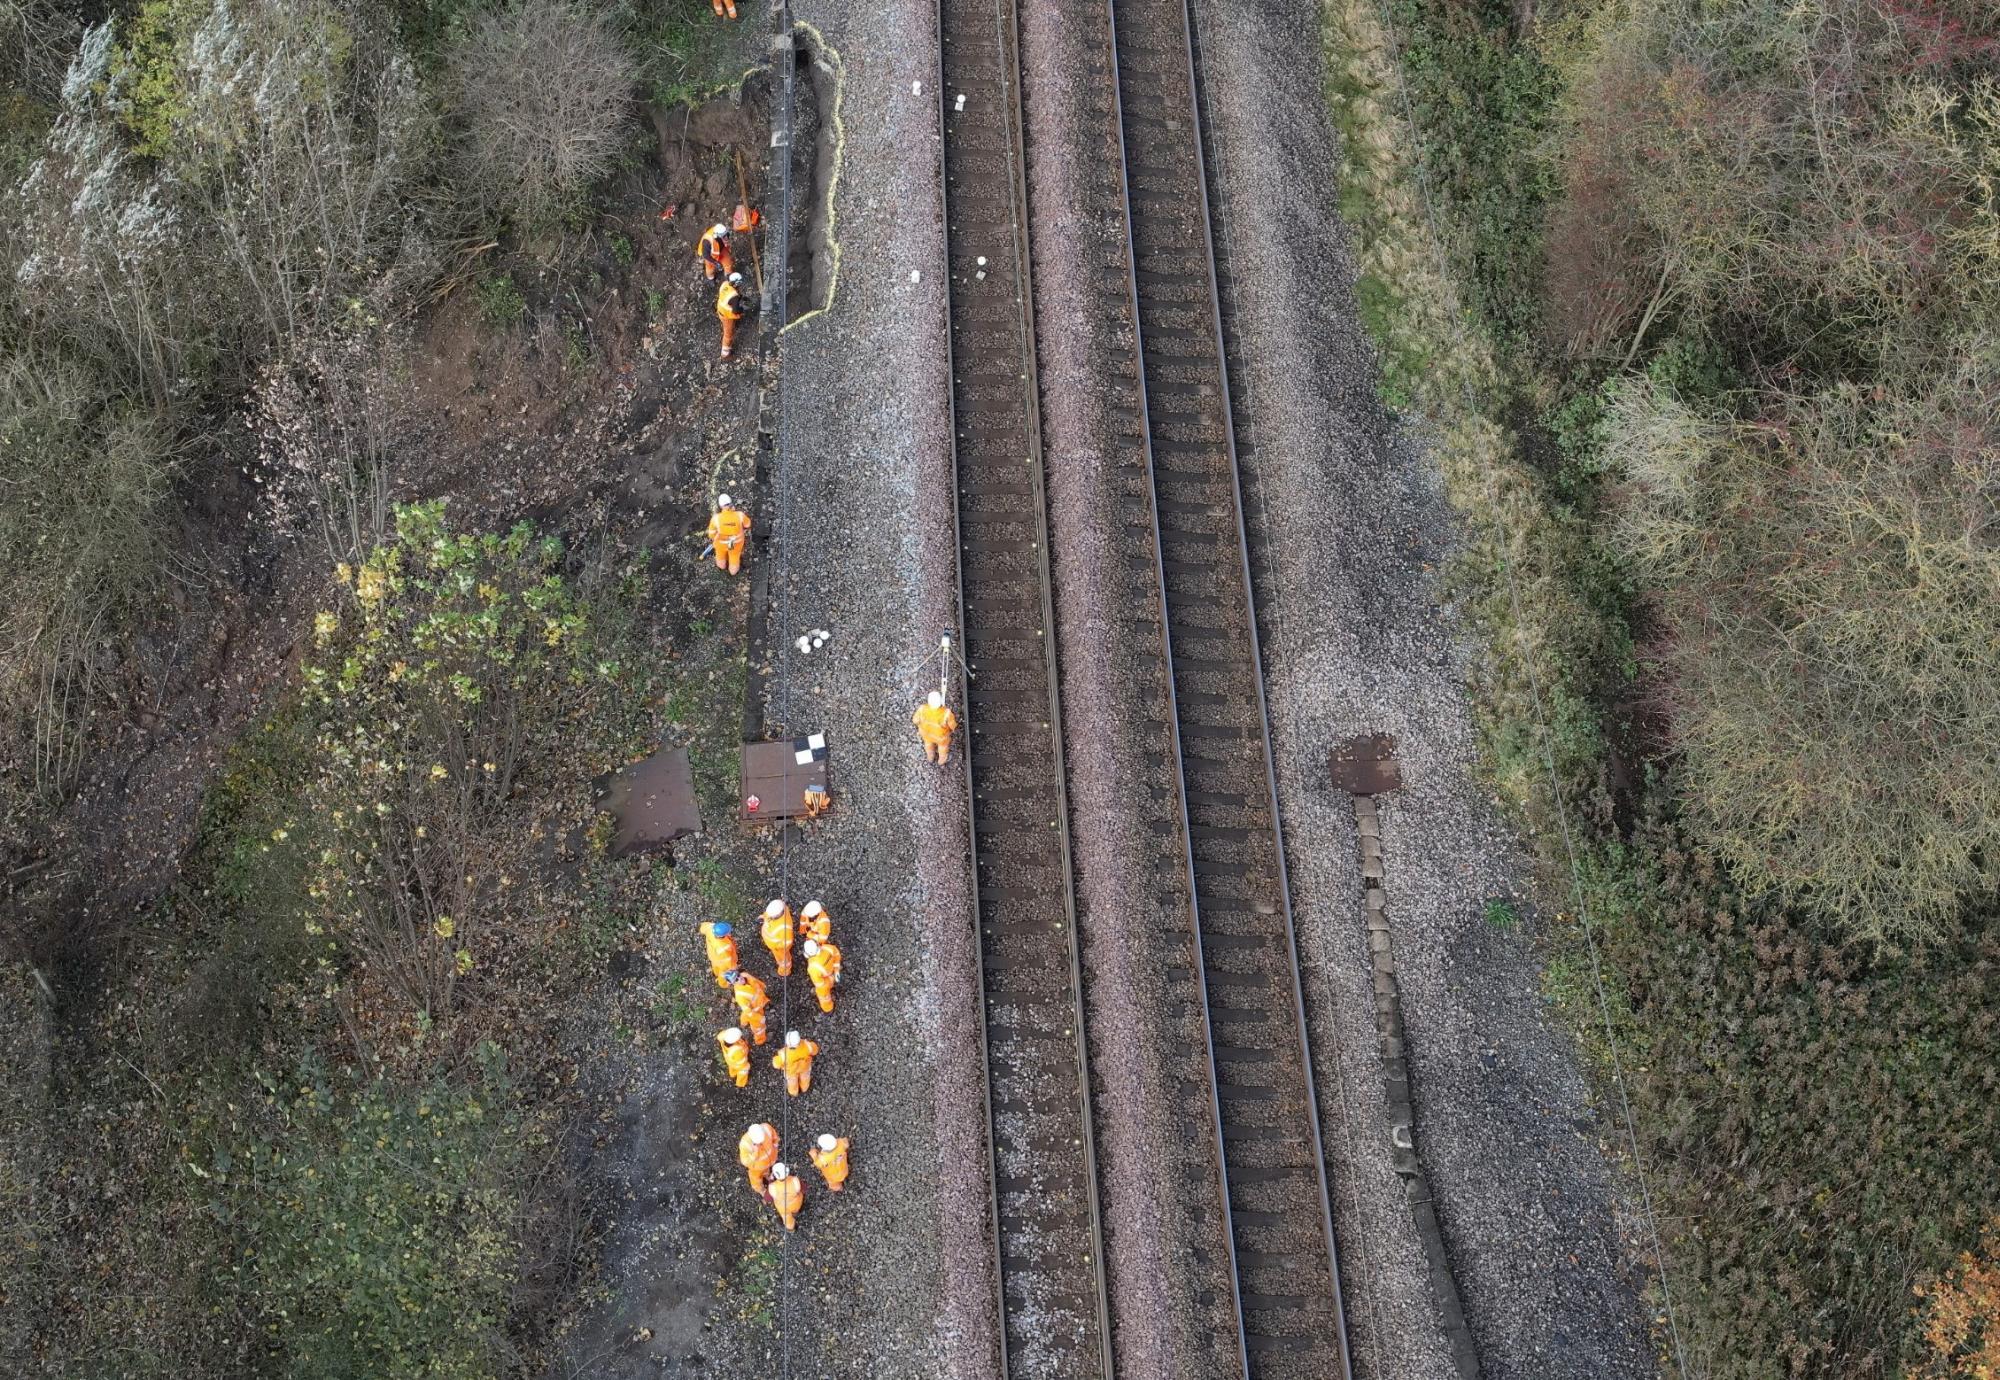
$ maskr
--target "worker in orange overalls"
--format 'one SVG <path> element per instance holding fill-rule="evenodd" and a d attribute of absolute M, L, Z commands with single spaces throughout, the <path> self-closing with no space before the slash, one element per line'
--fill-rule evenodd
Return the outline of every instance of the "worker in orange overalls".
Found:
<path fill-rule="evenodd" d="M 780 899 L 772 899 L 763 912 L 761 938 L 774 959 L 777 976 L 788 977 L 792 969 L 794 933 L 793 915 L 787 903 Z"/>
<path fill-rule="evenodd" d="M 840 982 L 841 955 L 839 949 L 830 942 L 807 941 L 804 947 L 808 973 L 823 1013 L 831 1013 L 834 1009 L 834 987 Z"/>
<path fill-rule="evenodd" d="M 707 958 L 718 986 L 726 989 L 731 985 L 727 975 L 739 968 L 739 956 L 731 925 L 726 922 L 705 922 L 698 927 L 705 941 Z"/>
<path fill-rule="evenodd" d="M 714 14 L 718 17 L 726 17 L 730 20 L 736 20 L 738 16 L 735 0 L 711 0 Z"/>
<path fill-rule="evenodd" d="M 741 1028 L 732 1026 L 720 1032 L 718 1038 L 725 1067 L 737 1087 L 746 1087 L 749 1081 L 751 1069 L 751 1061 Z"/>
<path fill-rule="evenodd" d="M 830 796 L 823 783 L 807 784 L 804 790 L 802 800 L 804 819 L 814 820 L 824 814 L 830 805 Z"/>
<path fill-rule="evenodd" d="M 744 1026 L 748 1028 L 755 1043 L 759 1045 L 766 1043 L 768 1033 L 765 1014 L 769 1001 L 765 985 L 753 975 L 737 970 L 730 975 L 730 984 L 733 990 L 733 996 Z"/>
<path fill-rule="evenodd" d="M 719 274 L 726 279 L 734 270 L 730 225 L 718 221 L 707 229 L 698 240 L 697 256 L 709 281 L 714 281 Z"/>
<path fill-rule="evenodd" d="M 927 761 L 942 764 L 948 762 L 952 737 L 958 725 L 957 717 L 946 704 L 942 692 L 931 692 L 925 703 L 917 708 L 912 717 L 924 744 Z"/>
<path fill-rule="evenodd" d="M 733 356 L 735 332 L 738 324 L 748 311 L 748 300 L 741 291 L 742 277 L 740 273 L 730 272 L 718 292 L 716 310 L 721 325 L 722 337 L 720 359 L 727 360 Z"/>
<path fill-rule="evenodd" d="M 751 1124 L 739 1142 L 739 1162 L 746 1171 L 751 1191 L 768 1202 L 770 1197 L 766 1185 L 767 1177 L 774 1169 L 779 1151 L 779 1135 L 776 1128 L 768 1123 Z"/>
<path fill-rule="evenodd" d="M 803 1039 L 797 1030 L 787 1032 L 783 1049 L 772 1058 L 773 1068 L 784 1072 L 788 1096 L 798 1096 L 810 1090 L 812 1062 L 821 1049 L 816 1042 Z"/>
<path fill-rule="evenodd" d="M 786 1164 L 781 1162 L 772 1165 L 767 1197 L 779 1214 L 788 1232 L 795 1229 L 796 1220 L 804 1201 L 803 1185 Z"/>
<path fill-rule="evenodd" d="M 814 900 L 806 904 L 800 913 L 804 937 L 824 944 L 830 940 L 830 917 L 821 902 Z"/>
<path fill-rule="evenodd" d="M 750 516 L 735 507 L 730 494 L 718 494 L 716 509 L 708 526 L 708 536 L 712 547 L 717 568 L 733 575 L 737 575 L 747 544 L 747 535 L 752 525 Z"/>
<path fill-rule="evenodd" d="M 808 1153 L 813 1164 L 821 1173 L 830 1192 L 840 1192 L 849 1174 L 848 1152 L 850 1143 L 848 1138 L 822 1134 L 817 1139 L 816 1146 Z"/>

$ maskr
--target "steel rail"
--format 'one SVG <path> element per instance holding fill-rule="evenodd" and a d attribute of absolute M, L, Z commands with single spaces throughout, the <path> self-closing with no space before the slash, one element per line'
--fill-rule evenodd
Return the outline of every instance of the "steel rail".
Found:
<path fill-rule="evenodd" d="M 1232 835 L 1243 835 L 1247 846 L 1254 835 L 1268 834 L 1284 957 L 1284 980 L 1294 1038 L 1288 1051 L 1281 1040 L 1261 1049 L 1254 1046 L 1232 1050 L 1230 1054 L 1298 1059 L 1299 1088 L 1304 1100 L 1303 1141 L 1311 1165 L 1235 1164 L 1229 1145 L 1269 1141 L 1282 1129 L 1261 1123 L 1255 1109 L 1267 1098 L 1281 1097 L 1283 1093 L 1239 1076 L 1223 1082 L 1221 1069 L 1231 1060 L 1215 1042 L 1214 1027 L 1210 1024 L 1211 1056 L 1217 1079 L 1233 1096 L 1220 1096 L 1225 1194 L 1231 1213 L 1232 1254 L 1248 1370 L 1250 1376 L 1330 1376 L 1329 1362 L 1344 1380 L 1352 1375 L 1341 1290 L 1304 1004 L 1295 924 L 1293 919 L 1270 739 L 1269 714 L 1263 687 L 1263 659 L 1256 626 L 1255 587 L 1252 580 L 1228 377 L 1226 340 L 1216 281 L 1215 253 L 1196 82 L 1195 59 L 1188 0 L 1105 0 L 1112 46 L 1114 81 L 1117 90 L 1118 136 L 1126 190 L 1126 217 L 1131 278 L 1129 286 L 1139 327 L 1135 344 L 1140 360 L 1140 389 L 1145 401 L 1146 456 L 1160 563 L 1159 593 L 1166 638 L 1176 726 L 1207 738 L 1227 738 L 1232 725 L 1200 722 L 1187 706 L 1190 696 L 1199 696 L 1200 703 L 1222 703 L 1243 686 L 1210 675 L 1198 681 L 1206 686 L 1224 685 L 1224 691 L 1193 689 L 1198 677 L 1187 675 L 1188 691 L 1182 694 L 1183 673 L 1194 664 L 1216 665 L 1214 660 L 1175 656 L 1176 642 L 1194 642 L 1197 628 L 1205 635 L 1217 632 L 1182 615 L 1168 575 L 1168 540 L 1179 541 L 1171 564 L 1194 566 L 1182 556 L 1227 560 L 1227 553 L 1202 553 L 1202 535 L 1189 526 L 1183 540 L 1173 525 L 1162 521 L 1162 452 L 1217 459 L 1226 478 L 1235 575 L 1241 581 L 1243 634 L 1248 640 L 1249 693 L 1257 711 L 1245 734 L 1256 737 L 1263 775 L 1262 820 L 1246 825 L 1196 825 L 1190 810 L 1187 840 L 1195 877 L 1194 912 L 1198 950 L 1227 941 L 1240 953 L 1256 946 L 1255 933 L 1224 934 L 1216 923 L 1224 914 L 1257 913 L 1257 897 L 1235 897 L 1216 878 L 1250 873 L 1252 866 L 1239 861 L 1222 842 Z M 1162 213 L 1159 187 L 1142 187 L 1131 157 L 1135 131 L 1144 132 L 1149 124 L 1187 131 L 1182 143 L 1192 158 L 1193 169 L 1146 168 L 1153 180 L 1191 171 L 1193 186 L 1176 189 L 1186 193 L 1181 203 L 1199 207 L 1199 235 L 1191 246 L 1199 262 L 1190 275 L 1184 264 L 1181 275 L 1200 277 L 1205 319 L 1192 324 L 1162 284 L 1173 274 L 1142 264 L 1143 241 L 1157 232 L 1167 242 L 1186 236 L 1170 225 L 1171 210 Z M 1132 30 L 1147 22 L 1177 34 L 1183 88 L 1180 95 L 1141 87 L 1127 71 L 1136 68 L 1139 35 Z M 1313 1270 L 1312 1251 L 1272 1237 L 1300 1213 L 1311 1211 L 1326 1274 L 1324 1295 L 1317 1288 L 1295 1293 L 1300 1269 Z M 1187 385 L 1166 378 L 1172 367 L 1190 363 L 1206 376 L 1191 391 L 1198 405 L 1182 411 L 1178 427 L 1170 428 L 1153 405 L 1154 395 L 1189 394 Z M 1172 433 L 1204 420 L 1219 421 L 1221 437 L 1206 441 Z M 1176 765 L 1184 808 L 1191 797 L 1188 766 L 1190 755 L 1177 741 Z M 1141 119 L 1129 97 L 1143 92 L 1165 103 L 1164 119 L 1157 105 Z M 1204 1005 L 1205 1020 L 1218 1008 L 1231 1011 L 1239 1032 L 1249 1027 L 1241 1017 L 1252 1009 L 1229 1007 L 1219 1002 Z M 1325 1331 L 1312 1325 L 1320 1308 L 1330 1311 L 1331 1348 L 1318 1344 Z M 1227 790 L 1200 792 L 1205 805 L 1228 805 L 1234 798 Z M 1191 341 L 1190 352 L 1171 358 L 1163 344 L 1173 337 Z M 1293 1197 L 1309 1183 L 1310 1205 L 1283 1204 L 1288 1191 Z M 1230 985 L 1254 986 L 1256 974 L 1227 971 L 1214 976 L 1251 980 Z M 1212 387 L 1216 404 L 1204 418 L 1200 403 Z M 1213 507 L 1205 503 L 1181 501 L 1178 506 L 1192 510 Z M 1212 901 L 1235 900 L 1249 906 L 1225 907 Z M 1213 355 L 1212 369 L 1201 356 L 1204 345 Z M 1163 280 L 1149 292 L 1145 285 L 1148 278 Z M 1161 342 L 1162 348 L 1149 348 L 1148 335 Z M 1238 1152 L 1244 1160 L 1254 1157 L 1250 1152 Z M 1278 1206 L 1273 1206 L 1272 1188 L 1278 1195 Z M 1210 975 L 1204 970 L 1205 989 Z"/>
<path fill-rule="evenodd" d="M 950 419 L 956 479 L 953 515 L 962 644 L 969 665 L 988 674 L 985 687 L 968 684 L 965 755 L 985 1073 L 991 1228 L 998 1260 L 1001 1370 L 1011 1380 L 1111 1380 L 1113 1366 L 1070 844 L 1035 350 L 1015 0 L 937 0 L 940 175 L 945 218 L 947 332 L 951 349 Z M 1040 661 L 1040 686 L 1005 688 L 1009 666 Z M 1045 959 L 1053 943 L 1064 949 L 1062 990 L 1049 990 Z M 958 173 L 981 173 L 983 196 L 959 182 Z M 1007 164 L 1002 177 L 977 161 L 999 153 Z M 973 72 L 983 42 L 991 43 L 987 70 Z M 1044 745 L 1035 745 L 1034 721 L 1004 714 L 1038 714 Z M 993 298 L 1009 293 L 1011 311 L 994 312 Z M 1062 1108 L 1060 1090 L 1074 1085 L 1074 1106 Z M 1004 260 L 980 256 L 1006 240 Z M 1056 1042 L 1071 1036 L 1068 1068 Z M 1034 630 L 1009 623 L 1025 613 Z"/>

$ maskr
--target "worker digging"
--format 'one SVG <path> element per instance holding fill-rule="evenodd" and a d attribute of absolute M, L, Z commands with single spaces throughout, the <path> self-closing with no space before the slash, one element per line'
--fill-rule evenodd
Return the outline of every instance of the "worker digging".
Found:
<path fill-rule="evenodd" d="M 733 576 L 738 574 L 752 524 L 748 515 L 735 507 L 732 497 L 724 492 L 718 496 L 716 509 L 708 524 L 708 536 L 717 568 Z"/>
<path fill-rule="evenodd" d="M 820 1053 L 820 1047 L 816 1042 L 804 1039 L 797 1030 L 787 1031 L 784 1046 L 772 1059 L 772 1067 L 784 1073 L 788 1097 L 797 1097 L 810 1090 L 813 1059 Z"/>

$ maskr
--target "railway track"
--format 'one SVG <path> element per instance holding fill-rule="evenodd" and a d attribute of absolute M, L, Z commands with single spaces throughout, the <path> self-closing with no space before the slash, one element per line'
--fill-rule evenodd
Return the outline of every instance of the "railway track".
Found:
<path fill-rule="evenodd" d="M 1211 230 L 1187 0 L 1107 0 L 1118 100 L 1150 490 L 1195 901 L 1195 917 L 1223 1142 L 1223 1166 L 1247 1369 L 1253 1380 L 1322 1380 L 1351 1373 L 1271 754 Z"/>
<path fill-rule="evenodd" d="M 951 363 L 963 652 L 973 676 L 967 689 L 976 919 L 982 970 L 995 1239 L 1000 1265 L 1002 1374 L 1043 1380 L 1110 1380 L 1112 1368 L 1053 638 L 1053 619 L 1026 231 L 1026 202 L 1013 0 L 939 0 L 939 96 L 943 114 Z"/>

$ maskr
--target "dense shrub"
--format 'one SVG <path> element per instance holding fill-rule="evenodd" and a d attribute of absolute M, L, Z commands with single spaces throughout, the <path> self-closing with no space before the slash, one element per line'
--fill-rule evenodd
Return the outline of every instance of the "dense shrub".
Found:
<path fill-rule="evenodd" d="M 1909 1370 L 1910 1380 L 1990 1380 L 2000 1373 L 2000 1217 L 1992 1219 L 1981 1238 L 1979 1254 L 1962 1252 L 1954 1268 L 1934 1284 L 1919 1287 L 1918 1294 L 1926 1300 L 1922 1338 L 1929 1353 Z"/>
<path fill-rule="evenodd" d="M 529 229 L 541 229 L 576 210 L 592 185 L 609 171 L 626 138 L 636 71 L 608 17 L 574 0 L 519 4 L 478 17 L 452 53 L 450 82 L 457 130 L 457 166 L 460 185 L 471 202 Z"/>
<path fill-rule="evenodd" d="M 78 751 L 77 721 L 95 676 L 100 654 L 157 577 L 161 504 L 171 476 L 172 454 L 166 430 L 151 410 L 120 401 L 103 376 L 49 351 L 0 354 L 0 603 L 0 705 L 33 725 L 35 770 L 45 785 L 64 778 Z"/>

